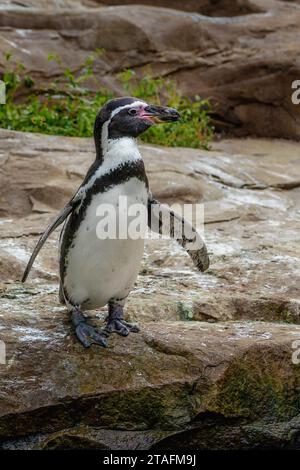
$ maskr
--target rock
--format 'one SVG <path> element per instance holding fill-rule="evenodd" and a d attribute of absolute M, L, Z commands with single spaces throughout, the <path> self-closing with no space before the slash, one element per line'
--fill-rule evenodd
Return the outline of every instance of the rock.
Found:
<path fill-rule="evenodd" d="M 24 265 L 21 261 L 17 256 L 17 251 L 15 246 L 11 246 L 8 244 L 5 248 L 0 250 L 0 282 L 15 281 L 19 279 L 22 275 Z M 9 254 L 11 249 L 14 254 Z"/>
<path fill-rule="evenodd" d="M 0 431 L 2 440 L 7 440 L 5 446 L 9 446 L 9 438 L 22 440 L 26 435 L 40 435 L 39 447 L 54 448 L 74 448 L 80 442 L 85 447 L 91 447 L 91 437 L 85 437 L 81 430 L 74 427 L 78 422 L 93 429 L 105 428 L 123 430 L 123 440 L 118 442 L 111 438 L 94 437 L 94 447 L 114 448 L 117 444 L 131 448 L 138 442 L 144 449 L 171 434 L 193 429 L 192 435 L 201 425 L 207 413 L 211 418 L 214 414 L 245 424 L 264 418 L 266 422 L 296 417 L 298 410 L 299 369 L 291 363 L 291 342 L 300 336 L 300 327 L 295 325 L 292 333 L 288 325 L 272 325 L 267 323 L 210 325 L 204 323 L 164 322 L 143 324 L 143 333 L 130 339 L 112 338 L 110 350 L 97 348 L 84 351 L 75 340 L 63 315 L 45 310 L 38 315 L 29 310 L 19 312 L 14 312 L 13 321 L 7 320 L 4 336 L 7 347 L 8 363 L 7 371 L 1 373 L 2 385 Z M 149 440 L 149 429 L 157 436 Z M 159 429 L 161 433 L 159 440 L 157 434 Z"/>
<path fill-rule="evenodd" d="M 262 319 L 299 321 L 299 236 L 300 214 L 298 168 L 300 164 L 297 145 L 291 142 L 248 139 L 240 140 L 225 140 L 214 144 L 214 150 L 209 152 L 190 149 L 168 149 L 146 145 L 142 146 L 152 191 L 156 197 L 169 204 L 191 202 L 204 204 L 205 236 L 211 255 L 211 267 L 207 274 L 201 275 L 193 271 L 189 259 L 176 243 L 165 240 L 150 240 L 136 291 L 129 302 L 131 314 L 135 319 L 158 320 L 166 316 L 177 321 L 185 308 L 191 309 L 196 319 L 226 320 L 235 319 Z M 6 131 L 0 131 L 1 142 L 5 142 L 5 158 L 1 167 L 0 185 L 6 198 L 0 200 L 0 211 L 6 217 L 1 220 L 1 249 L 21 265 L 12 277 L 9 273 L 9 260 L 3 262 L 8 267 L 3 270 L 2 279 L 20 279 L 20 272 L 42 230 L 78 187 L 93 158 L 93 144 L 91 139 L 64 138 Z M 57 259 L 53 254 L 58 234 L 51 237 L 37 258 L 31 279 L 57 280 Z M 154 292 L 159 300 L 158 305 L 153 305 L 152 298 Z M 37 211 L 38 207 L 46 208 L 49 212 Z M 27 209 L 20 212 L 22 206 Z"/>
<path fill-rule="evenodd" d="M 300 327 L 265 323 L 240 323 L 211 325 L 199 322 L 151 322 L 143 324 L 143 333 L 124 339 L 113 337 L 108 351 L 96 347 L 84 352 L 79 343 L 75 341 L 65 314 L 61 308 L 49 313 L 51 302 L 39 307 L 39 312 L 32 308 L 36 302 L 31 293 L 23 294 L 23 307 L 5 318 L 5 327 L 0 334 L 7 347 L 7 367 L 0 372 L 2 382 L 0 432 L 1 438 L 20 438 L 32 434 L 47 434 L 45 445 L 49 446 L 49 434 L 74 427 L 79 421 L 83 426 L 142 431 L 151 429 L 169 432 L 180 432 L 195 426 L 205 413 L 215 413 L 226 418 L 237 418 L 242 421 L 251 422 L 258 419 L 281 419 L 296 416 L 298 409 L 299 370 L 291 361 L 292 348 L 291 343 L 300 337 Z"/>
<path fill-rule="evenodd" d="M 223 417 L 223 426 L 233 418 L 241 425 L 266 422 L 265 429 L 271 422 L 294 419 L 298 412 L 299 368 L 291 363 L 292 341 L 300 338 L 300 327 L 265 323 L 225 323 L 214 325 L 197 322 L 152 322 L 143 324 L 143 333 L 126 339 L 112 338 L 110 349 L 92 348 L 85 352 L 75 340 L 66 317 L 58 312 L 49 314 L 49 304 L 37 313 L 26 308 L 14 313 L 11 319 L 7 316 L 2 336 L 6 343 L 8 362 L 6 369 L 1 371 L 2 382 L 0 432 L 5 448 L 17 441 L 20 447 L 25 437 L 32 435 L 31 445 L 41 448 L 74 448 L 80 446 L 87 448 L 133 448 L 137 443 L 140 448 L 149 448 L 172 434 L 176 443 L 176 434 L 191 430 L 192 436 L 201 431 L 203 422 L 216 416 Z M 100 428 L 111 429 L 110 436 L 104 436 Z M 82 432 L 82 427 L 92 429 L 93 433 Z M 238 445 L 238 439 L 231 444 Z"/>
<path fill-rule="evenodd" d="M 156 7 L 162 7 L 191 12 L 196 12 L 208 16 L 237 16 L 260 12 L 262 8 L 248 0 L 239 1 L 241 0 L 188 0 L 183 2 L 180 0 L 172 0 L 172 3 L 168 0 L 128 0 L 121 2 L 118 0 L 99 0 L 99 3 L 103 5 L 138 4 L 148 5 Z"/>
<path fill-rule="evenodd" d="M 3 153 L 1 161 L 0 186 L 3 190 L 0 225 L 0 338 L 6 345 L 6 365 L 1 365 L 0 436 L 2 449 L 61 449 L 84 448 L 102 449 L 247 448 L 299 448 L 299 370 L 297 349 L 300 339 L 299 308 L 300 302 L 299 239 L 300 217 L 299 151 L 296 143 L 281 140 L 255 139 L 229 139 L 215 143 L 212 152 L 141 145 L 153 193 L 169 203 L 204 203 L 206 241 L 211 255 L 211 268 L 203 275 L 195 271 L 188 257 L 177 245 L 166 240 L 148 240 L 140 276 L 127 304 L 127 317 L 140 323 L 142 333 L 125 338 L 112 336 L 107 350 L 94 347 L 85 351 L 74 337 L 65 308 L 58 303 L 57 232 L 50 237 L 37 259 L 27 283 L 23 285 L 18 281 L 39 235 L 48 222 L 78 187 L 93 158 L 94 151 L 91 139 L 67 138 L 0 130 Z M 93 323 L 102 326 L 106 312 L 106 308 L 90 313 Z"/>
<path fill-rule="evenodd" d="M 130 1 L 114 6 L 118 1 L 105 1 L 101 2 L 73 0 L 58 2 L 42 2 L 24 0 L 25 7 L 13 3 L 1 9 L 0 18 L 0 52 L 12 52 L 14 62 L 23 62 L 38 87 L 46 88 L 61 72 L 59 67 L 47 59 L 48 55 L 55 53 L 60 56 L 64 65 L 75 72 L 89 54 L 99 48 L 104 48 L 106 52 L 95 60 L 95 73 L 100 85 L 112 88 L 117 94 L 123 94 L 116 74 L 125 68 L 132 68 L 139 74 L 149 65 L 154 75 L 162 75 L 176 80 L 182 92 L 190 96 L 199 95 L 210 98 L 213 104 L 216 130 L 242 136 L 251 134 L 299 139 L 300 107 L 292 103 L 292 82 L 299 79 L 300 67 L 298 50 L 300 14 L 297 3 L 274 0 L 256 1 L 252 0 L 216 1 L 209 0 L 181 2 L 172 2 L 173 9 L 163 8 L 170 5 L 169 1 L 143 2 L 149 5 L 136 5 L 137 1 Z M 4 59 L 0 59 L 0 70 L 6 67 Z M 20 94 L 25 95 L 29 90 L 23 89 Z"/>

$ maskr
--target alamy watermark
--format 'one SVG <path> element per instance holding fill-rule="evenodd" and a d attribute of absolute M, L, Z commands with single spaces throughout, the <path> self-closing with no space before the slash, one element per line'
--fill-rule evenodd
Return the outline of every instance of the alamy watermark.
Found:
<path fill-rule="evenodd" d="M 294 80 L 292 83 L 291 88 L 295 90 L 292 94 L 291 96 L 291 100 L 293 104 L 298 105 L 300 104 L 300 80 Z"/>
<path fill-rule="evenodd" d="M 1 79 L 0 82 L 0 104 L 5 104 L 6 102 L 6 89 L 5 84 Z"/>
<path fill-rule="evenodd" d="M 0 340 L 0 365 L 2 365 L 6 364 L 6 347 L 4 341 Z"/>
<path fill-rule="evenodd" d="M 131 203 L 127 196 L 119 196 L 118 202 L 113 204 L 107 203 L 98 205 L 96 212 L 97 223 L 96 228 L 97 237 L 102 240 L 109 239 L 129 239 L 136 240 L 142 238 L 142 239 L 173 238 L 177 240 L 183 240 L 185 248 L 189 250 L 197 250 L 201 248 L 203 244 L 200 234 L 204 233 L 204 204 L 185 204 L 181 205 L 177 204 L 170 206 L 163 204 L 152 203 L 150 207 L 142 203 Z M 196 231 L 194 227 L 198 227 Z"/>

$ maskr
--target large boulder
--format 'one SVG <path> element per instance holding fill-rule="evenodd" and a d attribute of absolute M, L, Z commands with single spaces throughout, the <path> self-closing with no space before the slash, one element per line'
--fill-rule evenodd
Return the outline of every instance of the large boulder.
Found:
<path fill-rule="evenodd" d="M 257 1 L 253 0 L 217 2 L 208 0 L 183 2 L 151 1 L 144 5 L 138 5 L 134 2 L 88 2 L 72 1 L 58 2 L 39 2 L 27 0 L 22 7 L 13 3 L 2 8 L 0 14 L 0 52 L 13 52 L 13 60 L 23 62 L 38 85 L 45 87 L 62 71 L 46 58 L 54 52 L 61 57 L 63 65 L 76 71 L 90 52 L 102 47 L 106 51 L 96 60 L 95 71 L 100 84 L 122 93 L 117 77 L 118 71 L 130 67 L 141 73 L 150 66 L 154 74 L 176 79 L 182 92 L 190 96 L 199 95 L 210 98 L 213 104 L 216 129 L 235 134 L 299 138 L 300 107 L 291 102 L 292 82 L 300 77 L 300 66 L 298 50 L 300 35 L 300 12 L 297 3 L 274 0 Z M 5 69 L 5 61 L 1 59 L 0 68 Z"/>
<path fill-rule="evenodd" d="M 299 416 L 300 369 L 297 364 L 300 335 L 299 315 L 300 295 L 299 249 L 300 207 L 299 156 L 297 144 L 278 140 L 227 140 L 215 143 L 212 152 L 188 149 L 169 149 L 146 145 L 141 145 L 153 194 L 167 203 L 184 202 L 203 203 L 205 211 L 205 237 L 211 256 L 211 268 L 203 275 L 194 270 L 187 255 L 174 243 L 167 240 L 148 240 L 140 275 L 127 304 L 127 317 L 140 323 L 142 333 L 124 338 L 111 335 L 108 350 L 95 347 L 85 351 L 74 336 L 65 308 L 58 303 L 57 233 L 52 235 L 39 255 L 28 281 L 23 286 L 19 281 L 31 251 L 46 224 L 76 190 L 93 158 L 94 151 L 91 139 L 66 138 L 1 130 L 0 135 L 2 152 L 0 166 L 0 251 L 0 338 L 6 345 L 6 364 L 0 364 L 1 395 L 0 406 L 0 437 L 3 448 L 69 449 L 74 448 L 135 449 L 202 448 L 299 448 L 300 421 Z M 94 324 L 102 325 L 107 311 L 103 309 L 89 313 Z"/>

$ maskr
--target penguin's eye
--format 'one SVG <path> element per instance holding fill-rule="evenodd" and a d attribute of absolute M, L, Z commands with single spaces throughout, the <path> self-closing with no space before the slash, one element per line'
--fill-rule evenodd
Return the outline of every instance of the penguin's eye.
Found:
<path fill-rule="evenodd" d="M 137 115 L 137 109 L 133 108 L 128 110 L 129 115 L 133 116 Z"/>

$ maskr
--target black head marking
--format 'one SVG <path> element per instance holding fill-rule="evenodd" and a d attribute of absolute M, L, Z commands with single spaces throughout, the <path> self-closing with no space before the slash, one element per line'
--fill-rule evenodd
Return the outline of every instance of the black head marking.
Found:
<path fill-rule="evenodd" d="M 101 143 L 102 139 L 102 129 L 104 124 L 110 121 L 114 112 L 119 108 L 130 105 L 137 101 L 137 99 L 132 97 L 124 97 L 122 98 L 117 98 L 109 100 L 100 110 L 96 118 L 94 125 L 94 136 L 96 148 L 97 156 L 98 159 L 102 159 L 103 155 L 102 156 L 103 151 Z M 111 136 L 107 135 L 108 139 Z"/>
<path fill-rule="evenodd" d="M 94 135 L 98 159 L 102 159 L 103 155 L 103 151 L 107 141 L 111 139 L 118 139 L 124 137 L 129 137 L 136 138 L 150 127 L 158 122 L 174 121 L 179 119 L 179 115 L 177 111 L 171 108 L 148 105 L 145 101 L 132 97 L 119 98 L 113 99 L 105 104 L 96 117 L 94 128 Z"/>

